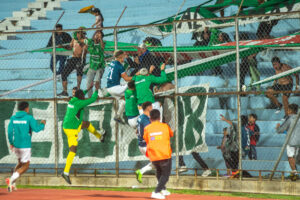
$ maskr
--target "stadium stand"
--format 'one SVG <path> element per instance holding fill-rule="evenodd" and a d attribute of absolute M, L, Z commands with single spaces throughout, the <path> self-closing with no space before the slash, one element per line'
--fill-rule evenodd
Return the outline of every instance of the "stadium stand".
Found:
<path fill-rule="evenodd" d="M 243 168 L 249 170 L 253 169 L 260 170 L 271 170 L 283 144 L 285 135 L 276 135 L 275 130 L 276 124 L 281 122 L 284 114 L 283 112 L 277 115 L 274 114 L 275 110 L 265 109 L 269 103 L 269 99 L 264 96 L 249 96 L 247 97 L 242 97 L 242 114 L 256 113 L 258 116 L 258 124 L 261 130 L 261 136 L 257 148 L 258 160 L 243 160 Z M 83 15 L 78 13 L 79 9 L 88 5 L 93 4 L 101 9 L 105 19 L 104 26 L 113 26 L 116 20 L 123 8 L 129 1 L 76 1 L 59 1 L 55 4 L 56 10 L 47 10 L 44 18 L 40 20 L 30 20 L 30 24 L 29 28 L 32 30 L 51 30 L 63 9 L 66 12 L 60 22 L 67 29 L 76 28 L 80 26 L 90 27 L 94 22 L 94 16 L 87 14 Z M 48 78 L 52 76 L 49 66 L 50 55 L 39 53 L 29 55 L 25 54 L 14 56 L 14 59 L 0 59 L 0 70 L 10 70 L 4 75 L 0 75 L 1 86 L 0 93 L 4 92 Z M 208 152 L 200 154 L 210 168 L 226 168 L 223 160 L 221 151 L 215 148 L 222 142 L 222 129 L 228 125 L 219 120 L 219 115 L 222 114 L 233 120 L 237 120 L 236 100 L 236 96 L 224 96 L 220 97 L 209 97 L 208 104 L 207 116 L 216 116 L 216 118 L 207 118 L 206 129 L 206 142 L 208 146 Z M 147 4 L 131 3 L 123 18 L 119 25 L 143 24 L 174 14 L 174 8 L 169 8 L 161 5 L 161 0 L 150 1 L 152 9 L 147 9 Z M 179 86 L 185 86 L 196 85 L 209 82 L 211 87 L 213 87 L 217 92 L 235 90 L 236 82 L 234 64 L 223 65 L 224 72 L 224 78 L 213 76 L 206 74 L 199 76 L 186 77 L 179 80 Z M 45 47 L 51 34 L 38 33 L 33 36 L 28 34 L 18 35 L 17 40 L 0 40 L 0 55 L 5 54 L 41 48 Z M 32 3 L 28 8 L 38 6 L 43 6 L 42 2 L 46 2 L 46 0 L 33 2 L 33 0 L 18 0 L 13 3 L 8 0 L 1 0 L 0 15 L 1 19 L 10 16 L 12 12 L 25 7 L 27 3 Z M 53 96 L 51 81 L 28 90 L 19 92 L 8 96 L 9 98 L 20 97 L 27 95 L 33 98 L 41 97 L 39 92 L 43 91 L 43 98 Z M 265 78 L 275 73 L 270 62 L 273 54 L 261 54 L 257 55 L 258 67 L 261 73 L 261 79 Z M 277 54 L 282 60 L 293 67 L 300 66 L 299 54 L 286 52 L 282 52 Z M 274 32 L 280 35 L 287 34 L 298 29 L 297 25 L 289 24 L 282 22 L 278 22 L 282 24 L 274 28 Z M 282 161 L 277 170 L 287 171 L 291 170 L 285 153 Z M 193 41 L 187 42 L 186 37 L 189 41 L 192 35 L 178 36 L 178 45 L 191 45 Z M 198 165 L 191 156 L 186 156 L 185 160 L 189 168 L 198 168 Z M 120 163 L 120 168 L 135 168 L 136 162 Z M 132 36 L 126 33 L 120 36 L 119 41 L 130 42 Z M 299 104 L 299 97 L 291 96 L 289 102 Z M 163 45 L 172 44 L 172 38 L 162 39 Z M 234 28 L 224 30 L 233 38 Z M 76 79 L 76 75 L 72 74 L 69 79 L 75 83 Z M 249 83 L 251 81 L 248 76 L 245 82 Z M 11 84 L 16 78 L 20 81 Z M 61 91 L 61 84 L 58 84 L 58 90 Z M 184 7 L 194 6 L 187 3 Z M 281 27 L 281 31 L 276 31 L 277 27 Z M 112 40 L 112 37 L 107 37 L 106 40 Z M 247 30 L 244 27 L 243 31 L 249 31 L 252 29 Z M 138 35 L 142 39 L 145 35 Z M 84 78 L 82 84 L 86 85 Z M 106 81 L 102 80 L 104 87 Z M 144 17 L 139 17 L 142 12 Z M 87 33 L 90 38 L 92 33 Z M 258 173 L 252 173 L 254 176 Z M 175 162 L 172 163 L 174 168 Z M 112 31 L 104 31 L 107 33 Z"/>

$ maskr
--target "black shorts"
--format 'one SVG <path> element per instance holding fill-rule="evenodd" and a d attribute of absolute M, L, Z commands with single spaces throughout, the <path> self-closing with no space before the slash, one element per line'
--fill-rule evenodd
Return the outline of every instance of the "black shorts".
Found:
<path fill-rule="evenodd" d="M 69 59 L 68 58 L 67 63 L 62 72 L 62 81 L 67 81 L 67 78 L 71 72 L 72 72 L 75 68 L 77 72 L 77 76 L 83 76 L 83 70 L 85 63 L 83 63 L 81 58 L 73 57 Z"/>
<path fill-rule="evenodd" d="M 278 84 L 277 83 L 275 84 L 271 87 L 274 91 L 292 91 L 293 85 L 292 83 L 284 85 Z M 288 96 L 289 98 L 290 94 L 291 93 L 284 93 L 283 95 Z"/>

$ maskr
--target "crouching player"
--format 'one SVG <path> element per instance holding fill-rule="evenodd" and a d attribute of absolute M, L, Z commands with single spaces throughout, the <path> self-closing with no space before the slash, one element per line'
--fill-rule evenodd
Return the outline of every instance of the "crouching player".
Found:
<path fill-rule="evenodd" d="M 31 156 L 31 143 L 32 131 L 39 132 L 44 129 L 46 122 L 45 120 L 42 120 L 40 124 L 32 117 L 34 116 L 29 115 L 29 106 L 28 102 L 20 102 L 18 105 L 18 111 L 15 115 L 11 117 L 10 122 L 8 126 L 8 137 L 10 145 L 11 150 L 15 153 L 18 159 L 18 164 L 17 164 L 11 177 L 6 179 L 6 181 L 8 188 L 8 192 L 12 192 L 12 190 L 16 190 L 16 186 L 15 183 L 18 178 L 24 173 L 28 170 L 30 162 Z"/>
<path fill-rule="evenodd" d="M 173 132 L 167 124 L 160 122 L 160 114 L 159 110 L 153 109 L 150 113 L 150 119 L 151 123 L 144 130 L 144 139 L 147 145 L 147 150 L 146 155 L 150 160 L 156 169 L 156 175 L 158 182 L 157 186 L 154 192 L 152 192 L 151 198 L 158 199 L 165 199 L 165 196 L 170 195 L 170 192 L 166 190 L 166 183 L 168 182 L 171 170 L 172 163 L 171 156 L 172 152 L 170 142 L 170 138 L 173 137 Z"/>

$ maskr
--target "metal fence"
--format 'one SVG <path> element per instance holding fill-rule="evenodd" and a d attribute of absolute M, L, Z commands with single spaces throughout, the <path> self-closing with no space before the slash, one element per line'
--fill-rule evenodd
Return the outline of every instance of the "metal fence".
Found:
<path fill-rule="evenodd" d="M 287 114 L 289 104 L 299 104 L 298 76 L 299 68 L 299 35 L 294 27 L 299 27 L 299 12 L 291 12 L 262 15 L 173 21 L 169 23 L 152 25 L 108 27 L 103 28 L 106 42 L 104 58 L 107 67 L 113 59 L 114 49 L 122 49 L 129 55 L 124 64 L 128 75 L 133 75 L 143 62 L 143 57 L 138 46 L 143 42 L 154 60 L 144 66 L 159 68 L 161 63 L 168 61 L 166 72 L 169 84 L 154 86 L 156 98 L 161 104 L 163 109 L 163 120 L 170 125 L 175 134 L 172 140 L 173 158 L 173 172 L 178 176 L 185 174 L 217 176 L 230 175 L 238 169 L 246 177 L 269 177 L 272 171 L 282 179 L 291 171 L 286 154 L 281 159 L 278 168 L 273 170 L 281 150 L 284 150 L 285 134 L 276 134 L 276 126 Z M 17 111 L 17 102 L 23 100 L 30 101 L 30 113 L 38 120 L 46 119 L 47 123 L 44 132 L 33 134 L 31 170 L 35 172 L 59 173 L 64 166 L 68 152 L 68 143 L 62 127 L 63 121 L 70 98 L 62 98 L 57 96 L 66 86 L 69 97 L 73 87 L 78 86 L 83 89 L 88 89 L 87 74 L 89 67 L 80 68 L 91 59 L 88 53 L 85 61 L 81 59 L 79 65 L 70 63 L 71 57 L 76 57 L 76 53 L 61 47 L 62 41 L 57 41 L 57 37 L 49 38 L 59 32 L 68 33 L 72 38 L 77 37 L 75 32 L 85 31 L 87 38 L 93 38 L 96 29 L 76 29 L 59 31 L 38 31 L 7 33 L 2 31 L 2 35 L 15 34 L 19 40 L 0 41 L 4 53 L 0 55 L 1 85 L 1 132 L 0 171 L 6 171 L 12 168 L 16 161 L 14 154 L 10 151 L 7 136 L 7 129 L 10 117 Z M 94 173 L 95 175 L 105 173 L 131 173 L 148 163 L 148 159 L 139 152 L 136 130 L 127 124 L 127 117 L 123 114 L 124 125 L 115 122 L 116 109 L 119 103 L 114 98 L 101 96 L 100 100 L 85 108 L 84 121 L 90 121 L 98 130 L 105 129 L 107 136 L 104 144 L 86 130 L 82 130 L 79 136 L 78 151 L 73 163 L 72 169 L 74 173 Z M 108 70 L 106 66 L 101 80 L 101 90 L 105 93 Z M 62 81 L 63 69 L 69 68 L 69 76 Z M 231 140 L 235 144 L 228 146 L 224 139 Z M 289 76 L 279 76 L 291 69 Z M 127 83 L 122 79 L 121 84 Z"/>

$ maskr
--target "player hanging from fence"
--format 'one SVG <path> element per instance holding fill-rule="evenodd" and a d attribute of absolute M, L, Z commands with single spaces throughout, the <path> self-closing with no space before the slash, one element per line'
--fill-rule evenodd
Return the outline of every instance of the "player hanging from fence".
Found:
<path fill-rule="evenodd" d="M 291 76 L 286 76 L 274 81 L 273 86 L 267 90 L 266 96 L 271 100 L 271 104 L 269 108 L 275 108 L 277 109 L 276 113 L 278 113 L 281 111 L 282 105 L 277 99 L 274 94 L 268 92 L 279 91 L 292 91 L 293 87 L 293 80 Z M 289 65 L 282 63 L 278 57 L 273 57 L 272 59 L 272 63 L 276 74 L 279 74 L 289 70 L 292 69 Z M 282 101 L 285 113 L 285 116 L 287 116 L 288 104 L 289 104 L 288 99 L 290 95 L 290 93 L 283 93 L 282 96 Z M 299 87 L 299 78 L 298 73 L 295 73 L 296 83 L 296 91 Z"/>
<path fill-rule="evenodd" d="M 296 166 L 296 162 L 295 158 L 300 147 L 300 121 L 299 119 L 294 130 L 292 133 L 291 137 L 286 148 L 289 164 L 292 170 L 291 176 L 290 176 L 292 181 L 296 181 L 298 178 L 297 170 Z M 290 104 L 288 107 L 288 111 L 287 113 L 288 115 L 284 122 L 281 125 L 278 123 L 276 128 L 278 133 L 282 133 L 290 130 L 292 125 L 297 118 L 298 109 L 298 105 L 294 104 Z"/>
<path fill-rule="evenodd" d="M 67 157 L 65 166 L 64 171 L 61 175 L 65 179 L 67 183 L 71 184 L 69 173 L 73 160 L 76 154 L 78 143 L 78 135 L 81 130 L 87 128 L 88 131 L 100 139 L 100 142 L 104 142 L 105 132 L 99 133 L 95 128 L 90 122 L 82 121 L 83 119 L 84 108 L 90 104 L 96 101 L 98 96 L 98 91 L 94 92 L 91 98 L 85 99 L 83 91 L 79 89 L 75 92 L 75 96 L 69 101 L 66 114 L 64 118 L 63 129 L 68 139 L 69 153 Z"/>
<path fill-rule="evenodd" d="M 149 74 L 147 69 L 146 68 L 142 68 L 139 72 L 141 74 L 133 76 L 132 78 L 135 82 L 137 94 L 138 104 L 140 106 L 147 101 L 152 102 L 152 105 L 154 109 L 156 109 L 160 110 L 161 115 L 162 115 L 162 107 L 160 102 L 155 102 L 154 96 L 152 91 L 150 88 L 151 84 L 155 83 L 157 84 L 161 84 L 167 82 L 167 76 L 166 78 L 165 68 L 166 64 L 164 62 L 161 66 L 161 72 L 160 77 L 157 77 L 151 74 L 155 67 L 151 67 L 149 72 Z M 142 108 L 140 107 L 139 106 L 139 111 L 141 115 L 143 112 Z M 162 116 L 161 116 L 161 120 L 162 120 Z"/>
<path fill-rule="evenodd" d="M 83 42 L 87 45 L 89 53 L 90 53 L 90 61 L 89 68 L 87 74 L 87 87 L 89 87 L 93 82 L 95 78 L 95 88 L 96 90 L 100 89 L 100 87 L 101 79 L 104 73 L 105 68 L 104 53 L 104 43 L 102 39 L 103 35 L 104 34 L 100 31 L 96 32 L 95 36 L 91 39 L 84 39 Z M 90 98 L 92 94 L 92 90 L 89 90 L 88 95 L 89 99 Z"/>
<path fill-rule="evenodd" d="M 166 196 L 170 195 L 170 192 L 166 190 L 166 183 L 168 182 L 171 171 L 172 163 L 171 155 L 172 157 L 172 151 L 170 143 L 170 138 L 173 137 L 173 132 L 170 127 L 166 124 L 160 122 L 160 113 L 158 109 L 153 109 L 150 113 L 150 118 L 151 124 L 144 128 L 144 135 L 143 137 L 147 145 L 146 155 L 150 160 L 156 169 L 156 175 L 158 182 L 157 186 L 154 192 L 152 192 L 151 198 L 160 199 L 165 199 L 165 195 Z"/>
<path fill-rule="evenodd" d="M 116 50 L 114 53 L 115 60 L 111 62 L 110 67 L 109 65 L 109 70 L 107 78 L 107 91 L 110 95 L 118 100 L 118 110 L 114 119 L 118 122 L 124 124 L 123 119 L 122 121 L 121 117 L 123 114 L 125 106 L 125 101 L 121 98 L 124 97 L 124 93 L 127 88 L 127 84 L 125 85 L 121 85 L 120 82 L 122 77 L 127 82 L 131 81 L 132 77 L 129 77 L 126 73 L 123 65 L 122 64 L 124 61 L 126 55 L 125 54 L 122 50 Z"/>
<path fill-rule="evenodd" d="M 128 119 L 128 123 L 132 128 L 136 128 L 137 126 L 137 122 L 139 115 L 139 110 L 138 110 L 136 94 L 135 85 L 134 81 L 130 81 L 129 83 L 128 81 L 128 87 L 125 91 L 125 113 Z"/>
<path fill-rule="evenodd" d="M 84 39 L 86 34 L 87 33 L 81 29 L 85 28 L 83 27 L 78 28 L 81 30 L 74 32 L 74 37 L 71 42 L 70 45 L 65 47 L 60 45 L 59 47 L 62 47 L 66 49 L 73 49 L 73 54 L 71 58 L 67 60 L 67 63 L 65 67 L 62 72 L 62 81 L 63 91 L 57 96 L 68 96 L 67 87 L 68 83 L 67 79 L 71 72 L 75 69 L 76 69 L 77 73 L 77 88 L 80 88 L 81 83 L 83 74 L 83 68 L 85 64 L 85 62 L 87 50 L 86 51 L 87 46 L 83 43 L 82 39 Z"/>
<path fill-rule="evenodd" d="M 30 162 L 31 158 L 31 145 L 32 131 L 39 132 L 44 129 L 46 122 L 45 120 L 42 120 L 40 124 L 32 117 L 34 116 L 29 115 L 29 106 L 28 102 L 19 102 L 18 105 L 18 111 L 15 115 L 11 117 L 10 122 L 8 126 L 8 137 L 10 145 L 11 150 L 15 153 L 18 160 L 18 164 L 17 164 L 11 177 L 6 179 L 6 182 L 8 187 L 8 191 L 11 192 L 16 188 L 15 182 L 22 174 L 26 172 L 29 167 Z"/>
<path fill-rule="evenodd" d="M 138 124 L 137 128 L 138 142 L 139 149 L 142 154 L 146 156 L 147 146 L 143 136 L 144 136 L 144 128 L 151 123 L 150 120 L 150 113 L 152 109 L 152 103 L 150 102 L 146 102 L 142 104 L 143 112 L 143 114 L 138 117 Z M 138 182 L 142 183 L 142 177 L 144 173 L 153 169 L 153 166 L 151 162 L 145 166 L 141 169 L 136 170 L 136 177 L 138 181 Z"/>

